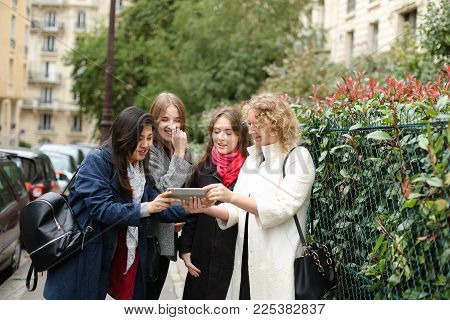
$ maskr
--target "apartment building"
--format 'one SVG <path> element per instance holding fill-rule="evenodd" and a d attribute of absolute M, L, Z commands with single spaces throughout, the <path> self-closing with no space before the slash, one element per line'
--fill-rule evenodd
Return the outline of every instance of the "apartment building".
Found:
<path fill-rule="evenodd" d="M 357 55 L 365 55 L 388 50 L 393 42 L 404 33 L 406 22 L 410 24 L 414 31 L 420 23 L 422 14 L 426 11 L 427 3 L 435 0 L 317 0 L 311 12 L 310 20 L 313 25 L 322 27 L 327 31 L 328 41 L 327 48 L 330 52 L 332 60 L 336 62 L 344 62 L 349 66 Z"/>
<path fill-rule="evenodd" d="M 27 83 L 27 55 L 29 54 L 28 41 L 28 33 L 30 25 L 26 18 L 30 16 L 30 6 L 29 1 L 21 0 L 0 0 L 0 103 L 0 146 L 17 146 L 21 133 L 20 130 L 20 119 L 21 112 L 20 108 L 22 100 L 25 96 Z"/>
<path fill-rule="evenodd" d="M 27 75 L 28 86 L 27 97 L 23 102 L 21 116 L 21 139 L 32 145 L 45 142 L 62 144 L 80 142 L 95 142 L 95 120 L 80 114 L 78 105 L 79 95 L 72 91 L 73 82 L 72 75 L 72 68 L 64 64 L 63 58 L 74 48 L 78 37 L 85 32 L 91 32 L 101 25 L 107 24 L 108 20 L 110 0 L 31 0 L 30 52 L 32 53 L 28 58 L 29 71 Z M 116 1 L 116 12 L 122 11 L 124 5 L 122 1 Z"/>

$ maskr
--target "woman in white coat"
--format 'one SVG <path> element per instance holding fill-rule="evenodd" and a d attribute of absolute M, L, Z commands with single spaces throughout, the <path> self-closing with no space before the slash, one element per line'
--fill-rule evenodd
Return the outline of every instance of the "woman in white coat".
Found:
<path fill-rule="evenodd" d="M 289 155 L 285 168 L 286 175 L 283 179 L 283 163 L 289 151 L 296 146 L 299 137 L 297 120 L 286 99 L 274 94 L 262 94 L 251 99 L 243 109 L 254 143 L 252 147 L 248 148 L 249 155 L 240 172 L 233 192 L 221 184 L 215 184 L 204 187 L 207 192 L 207 202 L 192 198 L 186 206 L 191 212 L 202 212 L 216 217 L 220 228 L 225 229 L 239 223 L 233 274 L 227 297 L 229 299 L 295 299 L 294 282 L 294 260 L 302 251 L 298 233 L 293 216 L 297 215 L 303 231 L 305 230 L 306 218 L 315 171 L 312 159 L 307 149 L 298 146 Z M 210 206 L 216 201 L 226 202 L 216 206 Z"/>

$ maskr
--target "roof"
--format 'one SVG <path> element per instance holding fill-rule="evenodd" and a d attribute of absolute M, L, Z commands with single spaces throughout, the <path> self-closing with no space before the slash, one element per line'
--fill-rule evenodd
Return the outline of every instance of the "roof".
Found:
<path fill-rule="evenodd" d="M 15 155 L 19 157 L 26 158 L 30 158 L 28 159 L 34 158 L 38 156 L 38 153 L 26 148 L 21 148 L 17 147 L 19 148 L 0 148 L 0 152 L 6 153 L 11 155 Z"/>

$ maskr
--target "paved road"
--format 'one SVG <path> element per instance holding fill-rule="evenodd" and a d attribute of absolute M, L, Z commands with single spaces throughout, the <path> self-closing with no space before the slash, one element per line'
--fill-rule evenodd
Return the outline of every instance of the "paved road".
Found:
<path fill-rule="evenodd" d="M 45 273 L 39 274 L 38 285 L 37 289 L 32 292 L 28 292 L 25 285 L 26 277 L 31 261 L 28 255 L 25 251 L 22 251 L 22 256 L 20 266 L 18 270 L 1 284 L 0 285 L 0 300 L 43 300 L 43 289 L 45 282 Z M 184 283 L 187 270 L 182 262 L 179 258 L 176 263 L 171 262 L 167 279 L 161 295 L 160 300 L 176 300 L 182 298 Z"/>

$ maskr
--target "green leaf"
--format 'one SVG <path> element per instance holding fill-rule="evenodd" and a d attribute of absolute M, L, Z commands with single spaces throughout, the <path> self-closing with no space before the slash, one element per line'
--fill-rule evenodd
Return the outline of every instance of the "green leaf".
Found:
<path fill-rule="evenodd" d="M 365 136 L 369 139 L 380 140 L 385 140 L 389 141 L 394 139 L 386 132 L 384 131 L 375 131 Z"/>
<path fill-rule="evenodd" d="M 446 186 L 450 185 L 450 172 L 448 172 L 447 174 L 446 172 L 445 184 Z"/>
<path fill-rule="evenodd" d="M 428 148 L 429 142 L 427 138 L 423 136 L 421 136 L 418 143 L 419 147 L 427 151 L 428 151 Z"/>
<path fill-rule="evenodd" d="M 360 128 L 363 126 L 360 124 L 356 124 L 352 126 L 349 128 L 349 131 L 355 130 Z"/>
<path fill-rule="evenodd" d="M 424 196 L 423 194 L 415 193 L 411 193 L 408 198 L 409 199 L 414 199 L 419 198 Z"/>
<path fill-rule="evenodd" d="M 388 279 L 389 285 L 390 283 L 393 287 L 394 286 L 401 282 L 401 278 L 400 276 L 396 274 L 392 274 L 390 278 Z"/>
<path fill-rule="evenodd" d="M 372 251 L 372 254 L 376 254 L 376 253 L 383 242 L 384 240 L 384 236 L 382 233 L 378 238 L 376 242 L 375 246 Z"/>
<path fill-rule="evenodd" d="M 432 177 L 434 178 L 429 178 L 425 180 L 430 186 L 437 187 L 443 187 L 444 185 L 443 181 L 440 178 L 436 177 Z"/>
<path fill-rule="evenodd" d="M 319 157 L 319 162 L 322 162 L 326 157 L 328 153 L 328 151 L 323 151 L 321 154 L 320 159 Z"/>
<path fill-rule="evenodd" d="M 405 208 L 412 208 L 416 205 L 417 201 L 417 199 L 411 199 L 407 201 L 403 204 L 402 209 Z"/>
<path fill-rule="evenodd" d="M 350 146 L 345 144 L 344 145 L 340 145 L 332 148 L 330 151 L 331 154 L 334 154 L 336 150 L 343 149 L 343 148 L 347 148 L 354 149 Z"/>
<path fill-rule="evenodd" d="M 425 109 L 425 113 L 428 115 L 433 116 L 433 117 L 438 115 L 438 112 L 435 110 L 431 109 L 427 109 L 426 111 Z"/>
<path fill-rule="evenodd" d="M 447 200 L 443 199 L 437 199 L 436 201 L 435 199 L 435 204 L 437 211 L 442 211 L 446 209 L 447 207 Z"/>

